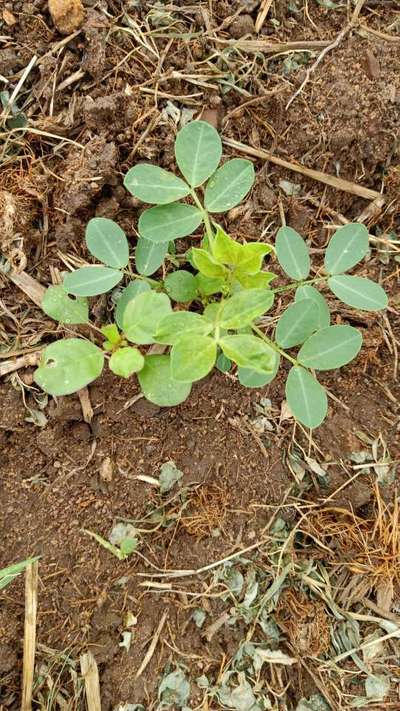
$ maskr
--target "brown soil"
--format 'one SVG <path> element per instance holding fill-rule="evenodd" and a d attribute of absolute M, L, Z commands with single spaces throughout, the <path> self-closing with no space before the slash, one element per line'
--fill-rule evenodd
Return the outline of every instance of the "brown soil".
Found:
<path fill-rule="evenodd" d="M 263 391 L 245 391 L 231 375 L 216 374 L 196 386 L 188 402 L 166 411 L 135 397 L 138 388 L 107 375 L 89 389 L 95 418 L 87 425 L 77 395 L 49 402 L 43 411 L 48 421 L 43 429 L 25 419 L 36 405 L 31 369 L 19 370 L 0 386 L 1 495 L 0 499 L 1 567 L 34 554 L 40 556 L 38 659 L 47 658 L 45 649 L 70 650 L 74 658 L 90 647 L 100 667 L 102 707 L 105 711 L 125 702 L 155 709 L 159 681 L 168 665 L 182 664 L 192 682 L 191 705 L 201 702 L 202 694 L 193 681 L 205 673 L 213 680 L 247 634 L 245 624 L 223 625 L 208 639 L 192 620 L 193 609 L 201 606 L 207 613 L 206 628 L 228 609 L 220 595 L 206 597 L 210 576 L 173 581 L 171 594 L 142 586 L 143 577 L 159 569 L 198 569 L 248 547 L 260 539 L 273 511 L 288 497 L 279 514 L 291 526 L 299 519 L 298 502 L 323 502 L 367 515 L 371 500 L 371 477 L 360 474 L 352 484 L 351 454 L 366 449 L 359 434 L 383 438 L 393 462 L 399 461 L 399 382 L 394 377 L 400 335 L 398 262 L 373 249 L 370 262 L 358 271 L 383 281 L 392 299 L 388 319 L 347 311 L 332 301 L 333 319 L 356 324 L 363 331 L 365 346 L 357 361 L 323 380 L 333 393 L 327 422 L 315 433 L 311 456 L 328 469 L 327 481 L 309 471 L 302 480 L 289 465 L 288 452 L 309 450 L 307 437 L 282 411 L 285 373 Z M 173 165 L 174 122 L 170 102 L 212 122 L 228 137 L 383 192 L 389 197 L 384 208 L 369 217 L 370 234 L 386 237 L 400 225 L 399 188 L 400 55 L 398 41 L 385 39 L 399 29 L 400 13 L 388 3 L 363 7 L 362 24 L 325 57 L 288 111 L 284 107 L 306 76 L 305 53 L 267 54 L 247 46 L 229 50 L 227 42 L 254 40 L 258 2 L 173 3 L 84 2 L 85 20 L 80 32 L 56 51 L 62 37 L 53 26 L 44 0 L 16 2 L 3 4 L 16 21 L 4 20 L 0 33 L 8 38 L 0 48 L 0 73 L 14 86 L 34 53 L 40 58 L 26 79 L 17 102 L 34 130 L 0 145 L 3 163 L 0 179 L 0 204 L 6 205 L 0 238 L 2 253 L 25 263 L 28 273 L 46 286 L 69 257 L 87 257 L 83 241 L 85 224 L 94 214 L 115 218 L 134 242 L 141 207 L 122 187 L 125 170 L 139 160 L 155 161 L 164 168 Z M 367 201 L 257 160 L 257 181 L 250 198 L 225 218 L 230 234 L 251 239 L 274 235 L 284 212 L 287 222 L 307 236 L 317 263 L 329 234 L 326 226 L 341 214 L 353 220 L 367 207 Z M 56 326 L 17 287 L 0 277 L 1 358 L 46 344 L 56 337 Z M 334 40 L 349 19 L 345 7 L 330 11 L 313 2 L 296 2 L 299 12 L 289 12 L 288 3 L 277 0 L 258 38 L 278 42 Z M 0 594 L 0 709 L 19 709 L 24 607 L 23 577 Z M 287 610 L 296 611 L 296 599 L 288 587 L 276 612 L 291 644 L 308 656 L 322 655 L 329 647 L 325 608 L 302 593 L 296 598 L 302 625 L 294 629 Z M 130 519 L 138 528 L 157 529 L 140 535 L 139 554 L 122 563 L 101 547 L 84 530 L 106 537 L 119 519 Z M 183 472 L 182 488 L 161 499 L 155 487 L 137 476 L 158 477 L 161 465 L 171 459 Z M 309 675 L 289 671 L 288 709 L 317 690 Z M 135 678 L 164 611 L 167 615 L 157 649 L 144 673 Z M 254 421 L 261 398 L 270 398 L 269 429 L 261 433 Z M 128 612 L 137 618 L 129 651 L 121 647 Z M 104 298 L 92 303 L 93 318 L 103 321 L 111 306 Z M 284 194 L 282 179 L 300 186 L 296 197 Z M 101 477 L 102 463 L 109 458 L 113 476 Z M 382 490 L 389 503 L 398 477 Z M 148 515 L 152 510 L 164 514 L 160 526 Z M 297 60 L 298 70 L 284 63 L 287 57 Z M 222 73 L 222 83 L 212 73 Z"/>

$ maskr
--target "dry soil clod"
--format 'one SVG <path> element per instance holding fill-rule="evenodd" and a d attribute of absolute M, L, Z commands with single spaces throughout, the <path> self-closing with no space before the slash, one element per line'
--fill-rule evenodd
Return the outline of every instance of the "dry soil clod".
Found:
<path fill-rule="evenodd" d="M 84 9 L 81 0 L 49 0 L 48 5 L 51 16 L 55 26 L 61 34 L 68 35 L 78 29 L 82 25 L 84 18 Z"/>

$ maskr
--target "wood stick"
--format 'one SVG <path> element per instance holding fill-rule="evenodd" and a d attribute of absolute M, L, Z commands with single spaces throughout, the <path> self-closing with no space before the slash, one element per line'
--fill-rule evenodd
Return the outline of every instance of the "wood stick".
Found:
<path fill-rule="evenodd" d="M 262 0 L 262 4 L 255 23 L 255 29 L 257 33 L 261 30 L 272 4 L 272 0 Z"/>
<path fill-rule="evenodd" d="M 24 636 L 23 663 L 22 698 L 21 707 L 21 711 L 32 711 L 32 695 L 34 671 L 36 640 L 37 597 L 38 579 L 38 561 L 34 561 L 27 567 L 25 577 L 25 613 Z"/>
<path fill-rule="evenodd" d="M 248 155 L 263 159 L 290 170 L 301 174 L 312 179 L 326 184 L 336 189 L 353 194 L 368 200 L 384 199 L 381 193 L 358 184 L 314 169 L 308 168 L 298 163 L 293 163 L 283 159 L 263 149 L 257 149 L 232 139 L 223 138 L 223 143 L 228 146 Z"/>
<path fill-rule="evenodd" d="M 37 306 L 41 307 L 42 300 L 46 289 L 38 282 L 25 272 L 17 273 L 10 272 L 5 274 L 8 278 L 26 294 Z"/>
<path fill-rule="evenodd" d="M 85 688 L 88 711 L 101 711 L 101 704 L 100 689 L 99 676 L 97 664 L 92 652 L 88 651 L 87 653 L 81 655 L 80 659 L 81 671 L 85 684 Z"/>

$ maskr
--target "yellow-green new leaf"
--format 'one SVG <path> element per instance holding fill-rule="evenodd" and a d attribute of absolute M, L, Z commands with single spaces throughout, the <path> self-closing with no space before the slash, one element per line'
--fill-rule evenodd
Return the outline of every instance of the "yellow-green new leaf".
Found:
<path fill-rule="evenodd" d="M 194 266 L 206 277 L 216 278 L 223 277 L 228 274 L 227 268 L 220 264 L 204 249 L 196 248 L 191 248 L 191 259 Z"/>
<path fill-rule="evenodd" d="M 274 295 L 271 291 L 263 289 L 248 289 L 238 292 L 223 303 L 220 314 L 220 326 L 225 329 L 230 330 L 235 330 L 249 324 L 261 316 L 272 307 L 274 299 Z"/>
<path fill-rule="evenodd" d="M 224 354 L 231 360 L 241 367 L 251 369 L 257 372 L 262 373 L 272 374 L 276 365 L 276 359 L 275 350 L 261 339 L 251 335 L 242 334 L 238 335 L 226 336 L 219 340 L 219 344 Z"/>
<path fill-rule="evenodd" d="M 241 272 L 246 274 L 253 275 L 260 271 L 265 256 L 273 251 L 272 246 L 259 242 L 253 242 L 242 245 L 239 259 L 237 265 Z"/>
<path fill-rule="evenodd" d="M 212 338 L 195 334 L 182 335 L 171 348 L 171 374 L 174 379 L 180 382 L 193 382 L 201 379 L 207 375 L 214 367 L 217 355 L 217 347 L 216 343 Z"/>
<path fill-rule="evenodd" d="M 171 364 L 169 355 L 150 355 L 145 357 L 145 364 L 142 370 L 138 374 L 139 383 L 143 393 L 147 400 L 161 407 L 170 407 L 175 406 L 186 400 L 191 391 L 192 383 L 185 383 L 176 381 L 171 374 Z"/>
<path fill-rule="evenodd" d="M 133 374 L 140 371 L 144 366 L 144 358 L 138 349 L 131 347 L 123 347 L 114 352 L 111 357 L 109 363 L 110 369 L 117 375 L 125 378 L 129 378 Z"/>
<path fill-rule="evenodd" d="M 239 263 L 242 250 L 242 245 L 234 240 L 219 226 L 217 227 L 216 233 L 211 243 L 211 251 L 213 256 L 216 261 L 222 264 L 233 266 L 237 265 Z"/>
<path fill-rule="evenodd" d="M 151 344 L 155 342 L 155 334 L 162 319 L 167 315 L 172 312 L 170 301 L 167 295 L 154 292 L 155 291 L 147 291 L 140 294 L 127 304 L 123 316 L 123 328 L 126 338 L 133 343 L 142 344 Z"/>
<path fill-rule="evenodd" d="M 185 311 L 176 311 L 164 317 L 160 322 L 154 337 L 157 343 L 172 345 L 178 341 L 184 335 L 207 335 L 213 330 L 213 324 L 208 321 L 205 317 L 197 313 Z"/>

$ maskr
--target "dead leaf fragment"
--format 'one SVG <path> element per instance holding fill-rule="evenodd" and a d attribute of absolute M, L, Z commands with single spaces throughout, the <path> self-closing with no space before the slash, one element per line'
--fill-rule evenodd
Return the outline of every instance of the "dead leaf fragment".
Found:
<path fill-rule="evenodd" d="M 17 22 L 17 18 L 6 8 L 5 8 L 2 13 L 2 17 L 5 23 L 9 26 L 13 26 Z"/>
<path fill-rule="evenodd" d="M 114 469 L 113 464 L 110 458 L 111 457 L 106 457 L 103 461 L 100 466 L 100 477 L 103 481 L 110 482 L 112 481 L 113 477 L 113 471 Z"/>
<path fill-rule="evenodd" d="M 68 35 L 72 33 L 82 25 L 84 18 L 84 9 L 81 0 L 49 0 L 48 5 L 51 16 L 55 26 L 61 34 Z"/>

